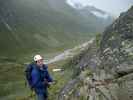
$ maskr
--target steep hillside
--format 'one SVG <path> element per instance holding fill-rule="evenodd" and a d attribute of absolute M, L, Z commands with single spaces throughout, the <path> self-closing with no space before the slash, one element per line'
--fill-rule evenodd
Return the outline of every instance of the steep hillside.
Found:
<path fill-rule="evenodd" d="M 86 18 L 79 14 L 79 11 L 71 7 L 67 4 L 66 4 L 65 0 L 35 0 L 7 0 L 3 1 L 0 1 L 0 8 L 1 6 L 0 13 L 0 35 L 1 33 L 0 42 L 0 54 L 3 55 L 9 54 L 13 54 L 18 52 L 19 54 L 33 51 L 45 50 L 46 52 L 49 51 L 60 50 L 60 48 L 65 48 L 70 47 L 70 44 L 73 45 L 81 42 L 87 40 L 86 36 L 92 36 L 92 33 L 101 32 L 105 26 L 109 24 L 108 21 L 102 20 L 104 25 L 102 25 L 104 26 L 99 28 L 99 26 L 102 26 L 100 22 L 96 20 L 100 18 L 92 15 L 88 15 L 88 17 Z M 93 22 L 92 20 L 93 17 Z"/>
<path fill-rule="evenodd" d="M 76 57 L 71 60 L 66 67 L 69 65 L 71 69 L 75 69 L 73 71 L 73 80 L 69 81 L 66 85 L 61 91 L 60 95 L 59 96 L 59 100 L 111 100 L 132 100 L 133 98 L 133 79 L 132 81 L 133 73 L 133 29 L 133 6 L 126 12 L 122 13 L 118 19 L 111 25 L 105 30 L 103 34 L 97 35 L 95 40 L 88 48 L 88 49 L 83 52 Z"/>

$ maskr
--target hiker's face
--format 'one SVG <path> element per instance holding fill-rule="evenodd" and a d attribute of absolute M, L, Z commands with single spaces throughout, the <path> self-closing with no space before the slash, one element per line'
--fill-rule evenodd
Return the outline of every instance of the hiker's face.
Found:
<path fill-rule="evenodd" d="M 37 64 L 40 68 L 41 67 L 43 66 L 43 59 L 39 60 L 38 59 Z"/>

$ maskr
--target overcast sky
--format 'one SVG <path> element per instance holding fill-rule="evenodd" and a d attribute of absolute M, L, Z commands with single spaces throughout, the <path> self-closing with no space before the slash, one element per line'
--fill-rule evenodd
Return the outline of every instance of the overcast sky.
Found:
<path fill-rule="evenodd" d="M 116 16 L 119 16 L 120 12 L 121 12 L 125 11 L 131 7 L 132 4 L 133 6 L 133 0 L 68 0 L 70 1 L 79 2 L 83 5 L 86 6 L 87 5 L 91 5 L 103 10 L 108 12 Z"/>

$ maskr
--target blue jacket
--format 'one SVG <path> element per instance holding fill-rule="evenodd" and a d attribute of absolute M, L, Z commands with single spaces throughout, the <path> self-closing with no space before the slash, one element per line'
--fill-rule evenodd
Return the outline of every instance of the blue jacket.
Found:
<path fill-rule="evenodd" d="M 44 80 L 45 78 L 48 82 L 52 82 L 53 80 L 48 71 L 47 66 L 48 65 L 43 65 L 43 69 L 41 69 L 35 64 L 33 69 L 31 73 L 32 81 L 32 85 L 34 88 L 36 93 L 39 94 L 43 94 L 47 92 L 47 87 L 45 83 L 44 85 Z"/>

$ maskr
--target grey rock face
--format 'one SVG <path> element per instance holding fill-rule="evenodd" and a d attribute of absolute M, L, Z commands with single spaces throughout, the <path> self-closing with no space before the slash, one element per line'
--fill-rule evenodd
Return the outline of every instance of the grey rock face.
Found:
<path fill-rule="evenodd" d="M 133 5 L 128 11 L 120 15 L 120 17 L 110 26 L 105 30 L 101 38 L 100 43 L 100 48 L 97 47 L 95 41 L 85 52 L 80 55 L 80 59 L 74 61 L 78 61 L 75 64 L 76 67 L 80 67 L 82 65 L 85 67 L 84 70 L 80 71 L 80 76 L 82 76 L 82 80 L 80 81 L 81 85 L 77 85 L 77 89 L 74 89 L 79 91 L 80 96 L 78 98 L 74 95 L 75 93 L 73 92 L 73 95 L 69 95 L 69 100 L 133 100 Z M 89 89 L 90 84 L 89 82 L 93 80 L 93 87 Z M 89 71 L 89 70 L 91 70 L 91 77 Z M 94 91 L 90 93 L 91 89 L 92 90 Z M 85 73 L 87 74 L 85 76 L 84 72 Z"/>
<path fill-rule="evenodd" d="M 133 66 L 133 29 L 133 6 L 125 13 L 121 14 L 121 15 L 112 25 L 107 28 L 103 34 L 103 35 L 100 46 L 100 53 L 101 65 L 105 72 L 109 73 L 113 76 L 112 79 L 116 81 L 115 82 L 117 85 L 117 89 L 113 90 L 110 90 L 110 92 L 115 91 L 112 93 L 116 93 L 113 95 L 118 98 L 116 100 L 133 100 L 132 93 L 133 95 L 133 87 L 132 89 L 133 79 L 132 77 L 133 71 L 132 72 Z M 115 84 L 113 82 L 112 86 L 113 88 Z M 112 98 L 112 100 L 115 100 L 115 99 Z M 101 69 L 100 70 L 101 72 Z"/>

